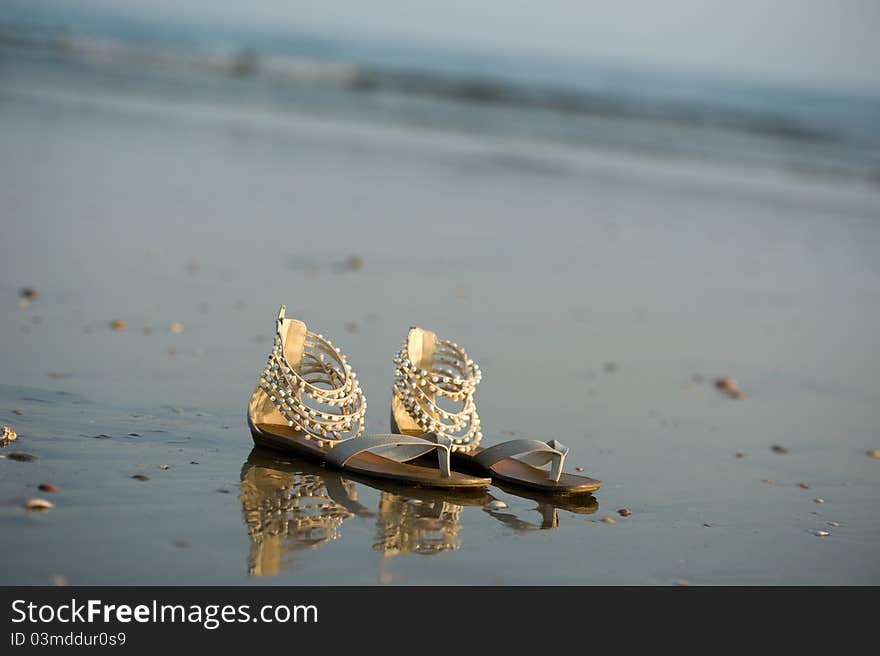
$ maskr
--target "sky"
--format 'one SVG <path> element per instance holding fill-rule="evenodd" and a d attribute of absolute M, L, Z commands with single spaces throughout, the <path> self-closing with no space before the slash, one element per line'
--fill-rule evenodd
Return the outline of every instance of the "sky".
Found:
<path fill-rule="evenodd" d="M 420 44 L 488 53 L 553 56 L 640 69 L 657 69 L 770 82 L 778 81 L 815 87 L 853 89 L 880 94 L 880 0 L 383 0 L 78 0 L 76 7 L 169 19 L 290 29 L 324 35 Z M 41 0 L 41 4 L 70 6 L 67 0 Z"/>

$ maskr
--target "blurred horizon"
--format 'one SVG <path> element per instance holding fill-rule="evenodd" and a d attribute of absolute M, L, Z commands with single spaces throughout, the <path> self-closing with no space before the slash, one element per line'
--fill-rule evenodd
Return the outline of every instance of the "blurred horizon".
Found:
<path fill-rule="evenodd" d="M 6 93 L 70 93 L 81 98 L 104 96 L 196 102 L 217 107 L 258 107 L 279 112 L 453 131 L 459 133 L 556 144 L 568 148 L 588 147 L 709 161 L 721 161 L 880 184 L 880 96 L 841 91 L 697 76 L 686 71 L 650 72 L 559 56 L 505 55 L 375 40 L 323 35 L 293 29 L 282 21 L 274 26 L 222 26 L 223 13 L 202 21 L 173 19 L 165 12 L 143 20 L 132 17 L 132 11 L 102 11 L 92 3 L 56 11 L 59 6 L 44 1 L 25 5 L 16 4 L 0 18 L 0 48 L 8 83 L 18 81 Z"/>
<path fill-rule="evenodd" d="M 364 17 L 363 12 L 354 12 L 345 0 L 322 6 L 322 12 L 296 11 L 311 3 L 264 0 L 248 4 L 246 10 L 236 3 L 220 0 L 216 2 L 130 2 L 123 5 L 102 0 L 83 0 L 71 6 L 54 0 L 0 0 L 4 14 L 0 24 L 32 19 L 44 20 L 53 13 L 57 22 L 100 19 L 143 23 L 154 28 L 199 27 L 214 30 L 320 40 L 408 51 L 418 51 L 499 60 L 534 61 L 566 65 L 579 65 L 621 74 L 660 74 L 698 81 L 737 84 L 762 87 L 775 86 L 797 91 L 880 98 L 880 77 L 873 62 L 880 60 L 880 41 L 874 37 L 880 28 L 880 4 L 851 0 L 839 3 L 809 0 L 813 12 L 802 3 L 786 17 L 785 4 L 753 0 L 732 6 L 706 6 L 686 0 L 678 0 L 664 7 L 668 15 L 696 21 L 694 25 L 679 30 L 669 28 L 656 42 L 657 49 L 645 54 L 637 32 L 644 27 L 622 19 L 639 17 L 639 9 L 629 7 L 630 14 L 617 15 L 601 3 L 587 2 L 553 13 L 548 7 L 544 14 L 549 17 L 570 16 L 574 24 L 585 28 L 584 41 L 602 26 L 617 28 L 619 47 L 579 48 L 569 32 L 562 32 L 557 39 L 497 39 L 497 34 L 487 33 L 485 40 L 467 36 L 481 20 L 476 15 L 470 30 L 454 20 L 435 22 L 427 39 L 415 28 L 411 34 L 400 33 L 390 17 L 385 30 L 377 26 L 378 16 L 390 15 L 404 3 L 393 0 L 370 3 L 371 20 L 361 29 L 353 24 Z M 516 23 L 525 20 L 522 11 L 499 11 L 490 0 L 467 9 L 484 8 L 487 20 Z M 707 42 L 689 52 L 669 54 L 670 42 L 702 29 Z M 641 15 L 662 23 L 663 16 L 645 10 Z M 754 33 L 758 24 L 766 25 L 764 33 Z M 563 0 L 551 1 L 551 5 L 569 5 Z M 779 25 L 783 18 L 792 21 L 792 25 Z M 419 3 L 417 12 L 431 9 Z M 408 29 L 416 27 L 401 17 Z"/>

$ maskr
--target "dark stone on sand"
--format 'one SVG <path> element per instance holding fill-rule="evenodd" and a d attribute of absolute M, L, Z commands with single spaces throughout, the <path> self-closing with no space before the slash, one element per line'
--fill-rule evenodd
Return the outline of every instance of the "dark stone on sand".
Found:
<path fill-rule="evenodd" d="M 38 486 L 39 491 L 40 490 L 46 492 L 56 492 L 58 488 L 54 485 L 46 483 L 43 483 Z"/>
<path fill-rule="evenodd" d="M 131 476 L 132 479 L 140 481 L 148 481 L 149 477 L 145 475 L 140 474 L 136 474 L 136 475 Z"/>
<path fill-rule="evenodd" d="M 217 492 L 223 494 L 227 494 L 230 492 L 229 490 L 224 488 L 221 488 L 217 490 Z"/>
<path fill-rule="evenodd" d="M 19 297 L 28 300 L 35 300 L 38 296 L 37 290 L 33 287 L 25 287 L 19 290 Z"/>
<path fill-rule="evenodd" d="M 789 453 L 789 449 L 786 447 L 779 445 L 773 445 L 771 448 L 774 453 L 781 454 L 785 454 Z"/>
<path fill-rule="evenodd" d="M 9 459 L 21 462 L 32 462 L 38 458 L 34 455 L 22 452 L 12 452 L 7 455 Z"/>
<path fill-rule="evenodd" d="M 97 435 L 93 435 L 92 438 L 97 439 L 111 439 L 111 436 L 106 434 L 99 434 Z"/>
<path fill-rule="evenodd" d="M 136 433 L 129 433 L 128 436 L 133 437 L 140 437 L 140 434 Z"/>
<path fill-rule="evenodd" d="M 345 264 L 345 268 L 350 271 L 357 271 L 362 270 L 365 264 L 364 260 L 361 256 L 357 255 L 352 255 L 347 258 Z"/>
<path fill-rule="evenodd" d="M 620 516 L 625 517 L 629 516 L 633 513 L 627 508 L 622 508 L 617 510 L 617 512 Z"/>

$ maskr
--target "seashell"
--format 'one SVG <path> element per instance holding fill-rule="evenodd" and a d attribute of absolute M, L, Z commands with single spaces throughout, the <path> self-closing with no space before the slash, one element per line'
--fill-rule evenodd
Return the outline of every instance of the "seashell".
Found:
<path fill-rule="evenodd" d="M 4 425 L 0 431 L 0 441 L 2 441 L 2 445 L 6 446 L 8 443 L 17 439 L 17 433 L 12 427 Z"/>

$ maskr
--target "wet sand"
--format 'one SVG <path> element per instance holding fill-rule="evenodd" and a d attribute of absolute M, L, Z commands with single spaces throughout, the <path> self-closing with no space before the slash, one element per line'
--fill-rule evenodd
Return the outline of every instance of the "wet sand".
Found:
<path fill-rule="evenodd" d="M 880 447 L 877 334 L 880 330 L 880 188 L 861 183 L 682 160 L 360 124 L 258 110 L 183 105 L 112 95 L 77 95 L 12 84 L 0 91 L 0 204 L 2 208 L 0 421 L 19 432 L 0 461 L 0 584 L 274 583 L 287 584 L 880 584 L 880 461 L 865 454 Z M 244 418 L 246 401 L 269 350 L 275 312 L 282 302 L 297 316 L 344 347 L 369 399 L 368 430 L 386 432 L 393 356 L 410 325 L 423 325 L 465 346 L 485 372 L 476 396 L 487 444 L 513 436 L 555 437 L 571 447 L 570 464 L 605 482 L 593 501 L 569 510 L 492 487 L 486 500 L 462 503 L 341 479 L 265 453 L 254 454 Z M 733 400 L 712 385 L 720 375 L 737 378 L 746 398 Z M 21 504 L 35 496 L 55 503 L 47 512 L 26 511 Z M 24 309 L 17 295 L 27 285 L 39 293 Z M 10 459 L 12 451 L 36 455 L 32 463 Z M 322 508 L 304 513 L 297 495 Z M 493 498 L 509 507 L 485 510 Z"/>

